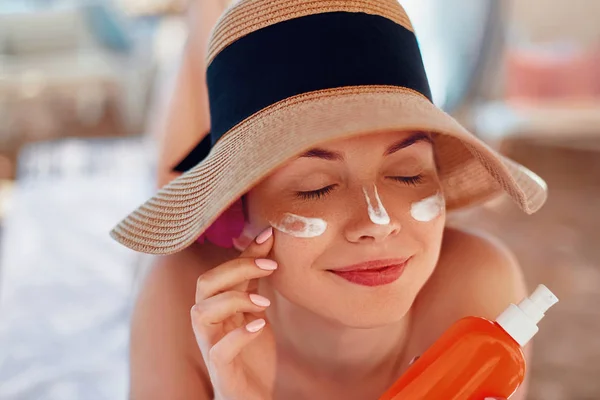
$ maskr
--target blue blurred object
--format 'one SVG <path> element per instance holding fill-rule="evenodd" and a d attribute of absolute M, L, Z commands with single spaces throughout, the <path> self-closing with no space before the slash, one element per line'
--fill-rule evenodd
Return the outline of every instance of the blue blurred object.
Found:
<path fill-rule="evenodd" d="M 115 51 L 124 52 L 130 52 L 134 45 L 133 40 L 127 29 L 125 20 L 115 8 L 103 3 L 92 3 L 83 8 L 90 30 L 101 44 Z"/>
<path fill-rule="evenodd" d="M 484 68 L 491 58 L 499 49 L 504 28 L 501 2 L 493 0 L 400 0 L 411 19 L 417 34 L 435 103 L 446 111 L 452 113 L 462 106 L 469 97 L 476 93 L 480 85 Z"/>

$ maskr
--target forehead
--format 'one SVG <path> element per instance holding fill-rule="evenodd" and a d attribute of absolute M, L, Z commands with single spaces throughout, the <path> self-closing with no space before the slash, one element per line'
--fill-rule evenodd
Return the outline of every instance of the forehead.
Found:
<path fill-rule="evenodd" d="M 373 133 L 321 143 L 285 163 L 263 179 L 257 187 L 265 185 L 279 185 L 292 179 L 304 179 L 307 175 L 307 171 L 314 172 L 318 170 L 324 171 L 333 168 L 343 168 L 349 162 L 353 164 L 358 161 L 363 165 L 380 165 L 380 161 L 388 158 L 392 160 L 405 160 L 404 156 L 427 163 L 431 162 L 435 165 L 435 157 L 432 144 L 432 136 L 426 133 L 410 131 L 412 132 L 393 132 Z M 385 154 L 391 151 L 396 151 L 391 154 Z M 403 158 L 398 159 L 398 155 Z"/>
<path fill-rule="evenodd" d="M 367 151 L 373 149 L 381 149 L 382 155 L 390 155 L 417 144 L 424 144 L 431 148 L 432 142 L 432 137 L 429 133 L 412 131 L 410 132 L 392 132 L 374 133 L 331 141 L 320 144 L 299 155 L 299 158 L 306 157 L 314 157 L 340 161 L 343 160 L 343 153 L 347 151 L 351 151 L 359 149 Z"/>

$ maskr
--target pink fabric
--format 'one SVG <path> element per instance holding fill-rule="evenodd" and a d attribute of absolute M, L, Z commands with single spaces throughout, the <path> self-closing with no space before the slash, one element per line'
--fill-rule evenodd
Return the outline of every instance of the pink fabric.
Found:
<path fill-rule="evenodd" d="M 206 240 L 220 247 L 231 248 L 234 244 L 233 240 L 240 237 L 243 231 L 245 222 L 242 200 L 240 198 L 219 216 L 215 222 L 196 240 L 200 243 L 202 243 Z"/>

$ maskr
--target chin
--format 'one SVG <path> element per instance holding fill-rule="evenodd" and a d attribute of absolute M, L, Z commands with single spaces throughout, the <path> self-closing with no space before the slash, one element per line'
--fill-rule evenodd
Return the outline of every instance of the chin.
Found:
<path fill-rule="evenodd" d="M 324 316 L 331 319 L 340 324 L 349 327 L 366 329 L 375 328 L 397 323 L 403 319 L 408 313 L 414 301 L 414 298 L 410 298 L 405 295 L 375 299 L 369 301 L 366 299 L 357 299 L 358 301 L 349 300 L 350 307 L 343 305 L 336 307 L 332 305 Z"/>
<path fill-rule="evenodd" d="M 398 322 L 408 314 L 416 296 L 415 290 L 407 290 L 399 281 L 389 285 L 381 286 L 374 290 L 370 289 L 365 293 L 365 287 L 350 285 L 341 288 L 338 284 L 310 285 L 297 285 L 291 292 L 289 287 L 279 287 L 278 291 L 290 302 L 324 319 L 341 326 L 364 329 L 380 327 Z"/>
<path fill-rule="evenodd" d="M 364 328 L 374 328 L 396 323 L 406 317 L 412 307 L 419 292 L 428 277 L 427 268 L 415 260 L 400 278 L 391 283 L 377 286 L 368 286 L 344 281 L 335 277 L 334 281 L 328 283 L 327 293 L 332 293 L 328 297 L 328 306 L 315 311 L 320 314 L 327 314 L 327 317 L 349 327 Z"/>

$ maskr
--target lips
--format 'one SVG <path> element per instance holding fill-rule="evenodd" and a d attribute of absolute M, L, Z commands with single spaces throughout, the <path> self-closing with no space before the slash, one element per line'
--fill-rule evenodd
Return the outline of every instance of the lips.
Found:
<path fill-rule="evenodd" d="M 410 259 L 391 259 L 387 260 L 380 260 L 370 261 L 341 268 L 328 270 L 335 275 L 349 282 L 365 286 L 379 286 L 389 284 L 397 280 L 402 274 L 406 266 Z"/>
<path fill-rule="evenodd" d="M 335 272 L 365 271 L 381 269 L 387 267 L 406 263 L 408 260 L 408 258 L 396 258 L 392 259 L 373 260 L 344 267 L 331 269 L 330 271 Z"/>

